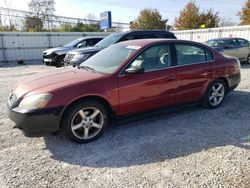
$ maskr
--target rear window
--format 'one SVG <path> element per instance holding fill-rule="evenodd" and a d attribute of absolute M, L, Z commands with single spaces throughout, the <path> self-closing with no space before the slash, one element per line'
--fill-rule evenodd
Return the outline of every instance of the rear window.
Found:
<path fill-rule="evenodd" d="M 176 44 L 175 46 L 177 54 L 178 64 L 181 65 L 186 65 L 191 64 L 204 62 L 206 61 L 206 57 L 205 50 L 202 48 L 195 45 L 189 44 Z"/>

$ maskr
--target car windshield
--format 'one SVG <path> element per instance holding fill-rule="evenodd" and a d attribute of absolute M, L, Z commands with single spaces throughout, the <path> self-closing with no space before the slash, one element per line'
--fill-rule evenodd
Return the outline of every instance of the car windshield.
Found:
<path fill-rule="evenodd" d="M 134 46 L 122 44 L 118 44 L 113 46 L 112 46 L 101 51 L 96 54 L 82 63 L 83 64 L 80 64 L 79 68 L 84 68 L 89 70 L 107 74 L 111 74 L 114 72 L 129 58 L 139 49 L 142 47 L 138 46 Z"/>
<path fill-rule="evenodd" d="M 213 47 L 223 47 L 227 44 L 228 40 L 210 40 L 208 41 L 207 41 L 204 43 L 208 46 Z"/>
<path fill-rule="evenodd" d="M 95 46 L 105 48 L 117 42 L 124 34 L 125 33 L 115 33 L 113 34 L 112 34 L 106 37 L 95 45 Z"/>
<path fill-rule="evenodd" d="M 83 40 L 81 39 L 77 39 L 63 46 L 66 47 L 72 47 L 76 45 Z"/>

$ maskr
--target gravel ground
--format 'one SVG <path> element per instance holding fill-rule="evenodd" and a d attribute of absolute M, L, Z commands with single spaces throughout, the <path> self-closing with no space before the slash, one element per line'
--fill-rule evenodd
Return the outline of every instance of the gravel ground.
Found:
<path fill-rule="evenodd" d="M 83 145 L 72 143 L 61 135 L 30 138 L 24 136 L 20 130 L 13 128 L 15 124 L 6 117 L 6 99 L 13 84 L 21 77 L 54 68 L 40 65 L 31 65 L 29 66 L 18 66 L 0 67 L 0 124 L 1 128 L 0 137 L 0 187 L 68 187 L 102 187 L 171 187 L 175 188 L 182 187 L 245 187 L 250 188 L 250 66 L 242 65 L 242 81 L 239 87 L 228 95 L 220 108 L 213 110 L 208 110 L 195 106 L 180 108 L 172 111 L 160 112 L 124 121 L 113 127 L 109 128 L 101 138 L 95 142 Z"/>

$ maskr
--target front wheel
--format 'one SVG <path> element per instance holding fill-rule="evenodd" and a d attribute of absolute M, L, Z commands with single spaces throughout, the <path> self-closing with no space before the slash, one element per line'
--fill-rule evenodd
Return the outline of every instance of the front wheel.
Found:
<path fill-rule="evenodd" d="M 64 64 L 64 57 L 66 56 L 63 55 L 59 57 L 57 63 L 56 62 L 56 67 L 62 67 Z"/>
<path fill-rule="evenodd" d="M 203 98 L 202 103 L 204 107 L 212 109 L 212 108 L 216 108 L 220 106 L 224 99 L 226 94 L 226 85 L 224 81 L 220 79 L 213 81 L 208 87 L 204 97 Z"/>
<path fill-rule="evenodd" d="M 73 106 L 67 111 L 65 119 L 63 121 L 63 125 L 64 131 L 68 137 L 77 142 L 82 143 L 87 143 L 95 140 L 101 136 L 108 121 L 108 114 L 106 109 L 101 103 L 94 101 L 83 101 Z"/>

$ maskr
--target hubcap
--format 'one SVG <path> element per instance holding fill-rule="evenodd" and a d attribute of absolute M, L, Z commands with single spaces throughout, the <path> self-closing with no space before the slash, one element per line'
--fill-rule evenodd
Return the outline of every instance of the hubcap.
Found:
<path fill-rule="evenodd" d="M 209 97 L 209 101 L 212 106 L 216 106 L 220 104 L 221 103 L 223 99 L 225 94 L 225 90 L 224 85 L 220 83 L 216 83 L 211 89 Z"/>
<path fill-rule="evenodd" d="M 74 116 L 71 121 L 71 129 L 73 133 L 77 138 L 87 140 L 85 139 L 90 139 L 96 136 L 101 130 L 103 126 L 104 122 L 104 117 L 101 111 L 98 109 L 94 107 L 87 107 L 78 111 Z"/>

